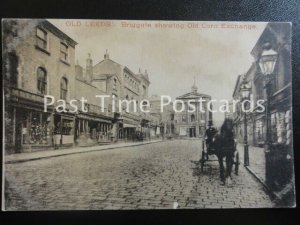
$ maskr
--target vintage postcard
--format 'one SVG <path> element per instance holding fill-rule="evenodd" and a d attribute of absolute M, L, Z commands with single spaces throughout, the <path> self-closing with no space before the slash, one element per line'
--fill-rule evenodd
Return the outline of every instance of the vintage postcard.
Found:
<path fill-rule="evenodd" d="M 4 108 L 3 113 L 3 175 L 2 210 L 9 211 L 60 210 L 106 210 L 236 208 L 256 208 L 295 207 L 295 192 L 292 119 L 291 23 L 244 22 L 157 21 L 94 20 L 65 19 L 2 19 L 2 31 Z"/>

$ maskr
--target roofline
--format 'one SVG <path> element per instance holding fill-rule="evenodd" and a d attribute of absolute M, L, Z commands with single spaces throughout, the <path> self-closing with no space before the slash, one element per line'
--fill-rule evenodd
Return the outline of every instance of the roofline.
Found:
<path fill-rule="evenodd" d="M 94 86 L 91 84 L 85 81 L 81 80 L 77 78 L 75 78 L 75 81 L 78 81 L 85 84 L 90 86 L 99 90 L 96 86 Z M 101 91 L 101 90 L 100 89 L 100 91 Z"/>
<path fill-rule="evenodd" d="M 206 97 L 210 99 L 211 99 L 211 96 L 206 94 L 200 93 L 196 93 L 200 95 L 199 97 Z M 180 99 L 185 98 L 182 96 L 185 96 L 189 94 L 193 93 L 195 92 L 189 92 L 185 94 L 180 96 L 176 97 L 176 99 Z"/>
<path fill-rule="evenodd" d="M 238 84 L 242 75 L 238 75 L 238 76 L 236 80 L 235 87 L 233 92 L 232 97 L 234 97 L 234 95 L 237 89 Z"/>
<path fill-rule="evenodd" d="M 50 22 L 48 20 L 44 19 L 38 24 L 39 27 L 39 25 L 43 27 L 43 26 L 55 35 L 60 38 L 65 39 L 68 43 L 69 44 L 73 47 L 75 47 L 78 43 L 73 39 Z"/>
<path fill-rule="evenodd" d="M 143 74 L 139 73 L 135 75 L 140 76 L 137 78 L 141 78 L 140 77 L 144 80 L 149 84 L 151 83 Z"/>

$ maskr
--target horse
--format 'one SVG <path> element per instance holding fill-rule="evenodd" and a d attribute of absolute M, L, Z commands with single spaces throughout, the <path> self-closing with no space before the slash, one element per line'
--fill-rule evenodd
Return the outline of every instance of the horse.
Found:
<path fill-rule="evenodd" d="M 203 170 L 203 165 L 205 161 L 208 161 L 208 155 L 209 155 L 213 154 L 217 156 L 220 169 L 220 177 L 222 184 L 229 183 L 229 181 L 230 183 L 233 164 L 235 163 L 235 173 L 237 174 L 238 172 L 238 160 L 234 161 L 234 157 L 238 158 L 238 154 L 236 151 L 236 145 L 234 137 L 233 123 L 233 119 L 226 118 L 223 123 L 221 127 L 220 131 L 216 132 L 213 137 L 209 142 L 211 142 L 207 145 L 208 149 L 208 150 L 205 156 L 206 157 L 202 157 L 202 168 Z M 225 169 L 223 161 L 224 157 L 225 158 L 226 166 L 226 171 Z"/>

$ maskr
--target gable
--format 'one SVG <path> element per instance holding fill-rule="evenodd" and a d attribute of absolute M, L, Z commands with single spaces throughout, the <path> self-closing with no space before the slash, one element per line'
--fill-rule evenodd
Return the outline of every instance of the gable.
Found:
<path fill-rule="evenodd" d="M 123 66 L 109 59 L 107 59 L 100 62 L 93 67 L 93 72 L 94 74 L 103 75 L 101 74 L 110 75 L 117 75 L 119 80 L 121 79 L 122 72 L 123 70 Z"/>
<path fill-rule="evenodd" d="M 193 99 L 198 98 L 196 99 L 203 98 L 212 98 L 208 95 L 199 93 L 190 92 L 190 93 L 185 94 L 178 97 L 175 99 Z"/>

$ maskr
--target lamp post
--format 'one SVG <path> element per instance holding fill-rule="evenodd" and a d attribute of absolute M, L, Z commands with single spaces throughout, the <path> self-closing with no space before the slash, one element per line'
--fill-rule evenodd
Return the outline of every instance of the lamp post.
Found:
<path fill-rule="evenodd" d="M 247 116 L 245 107 L 242 107 L 244 116 L 244 164 L 245 166 L 249 166 L 249 147 L 248 142 L 247 125 Z M 250 93 L 250 89 L 251 89 L 246 79 L 246 76 L 244 76 L 240 87 L 240 91 L 242 100 L 242 104 L 246 105 L 244 101 L 249 99 Z"/>
<path fill-rule="evenodd" d="M 265 147 L 266 167 L 266 182 L 269 186 L 270 185 L 272 177 L 272 170 L 271 165 L 272 167 L 271 152 L 272 139 L 271 122 L 270 103 L 272 88 L 272 82 L 274 78 L 274 71 L 275 65 L 277 61 L 278 55 L 278 53 L 272 49 L 272 47 L 270 43 L 265 43 L 263 46 L 263 50 L 259 59 L 259 63 L 260 69 L 265 78 L 265 84 L 264 88 L 266 89 L 267 98 L 266 111 L 266 124 L 267 128 L 266 133 Z"/>

